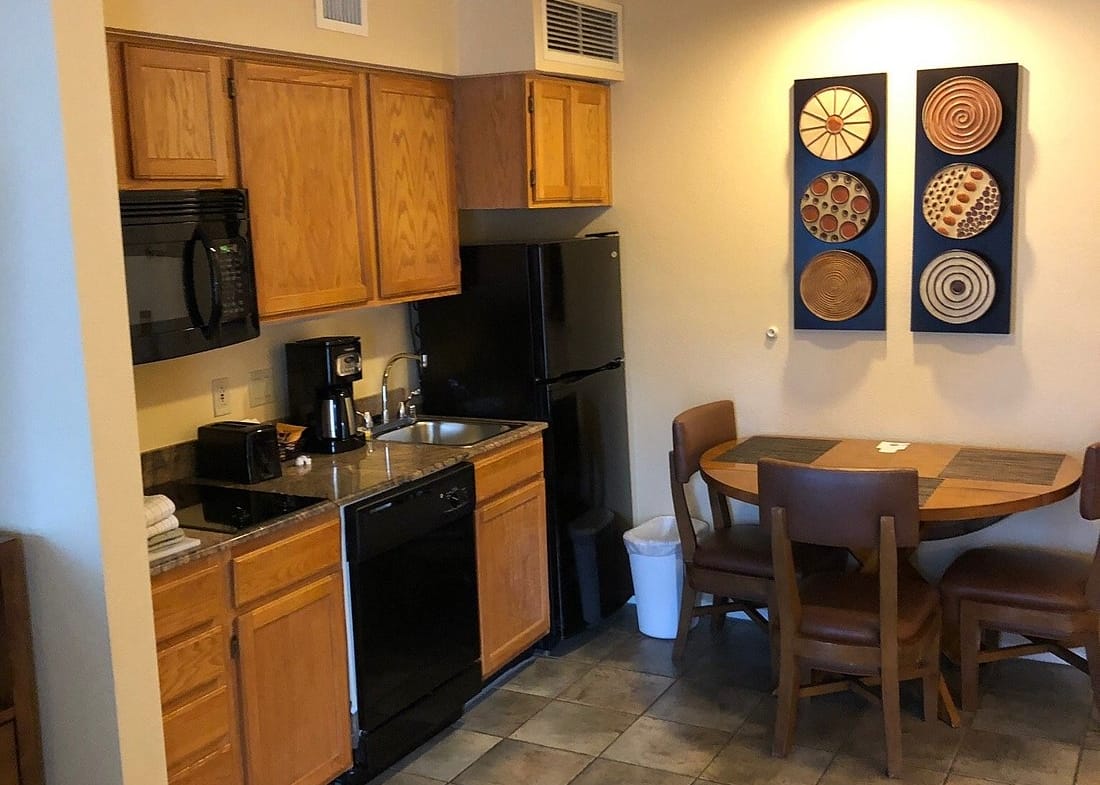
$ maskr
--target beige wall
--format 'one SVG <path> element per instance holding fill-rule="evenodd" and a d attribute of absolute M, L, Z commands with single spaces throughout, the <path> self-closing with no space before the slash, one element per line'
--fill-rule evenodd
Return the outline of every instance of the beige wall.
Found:
<path fill-rule="evenodd" d="M 326 335 L 352 335 L 361 337 L 363 357 L 363 379 L 355 384 L 355 396 L 361 397 L 378 392 L 386 359 L 394 353 L 408 350 L 410 345 L 406 305 L 394 305 L 375 308 L 365 308 L 337 315 L 300 319 L 261 326 L 261 336 L 255 340 L 205 353 L 134 367 L 133 372 L 137 396 L 138 427 L 142 451 L 194 439 L 197 426 L 219 419 L 272 419 L 288 413 L 286 389 L 284 344 L 291 341 Z M 272 368 L 275 403 L 251 408 L 249 401 L 249 371 Z M 214 418 L 211 385 L 213 378 L 229 378 L 231 411 L 227 417 Z M 401 363 L 391 373 L 391 387 L 405 386 L 409 365 Z"/>
<path fill-rule="evenodd" d="M 1100 237 L 1093 226 L 1100 164 L 1094 142 L 1100 107 L 1090 96 L 1100 60 L 1092 0 L 1051 3 L 912 1 L 738 3 L 716 0 L 679 4 L 653 0 L 627 0 L 625 39 L 631 53 L 629 79 L 612 89 L 616 206 L 596 223 L 623 231 L 624 297 L 635 510 L 638 521 L 669 510 L 665 456 L 671 442 L 667 423 L 676 412 L 698 402 L 729 395 L 736 401 L 743 434 L 780 432 L 952 441 L 1077 452 L 1100 436 L 1095 387 L 1100 378 Z M 912 334 L 909 329 L 916 69 L 1004 62 L 1023 64 L 1013 333 L 1006 336 Z M 887 331 L 878 334 L 792 331 L 791 86 L 796 78 L 888 71 Z M 1095 543 L 1095 529 L 1077 520 L 1075 500 L 1008 520 L 971 539 L 1038 540 L 1085 551 Z M 936 564 L 961 541 L 927 549 Z M 778 325 L 781 336 L 772 344 L 763 336 L 768 325 Z"/>
<path fill-rule="evenodd" d="M 104 16 L 108 27 L 344 59 L 359 62 L 427 72 L 451 74 L 456 72 L 455 0 L 369 0 L 366 5 L 368 36 L 317 29 L 313 0 L 191 0 L 187 2 L 165 2 L 161 0 L 103 0 Z"/>

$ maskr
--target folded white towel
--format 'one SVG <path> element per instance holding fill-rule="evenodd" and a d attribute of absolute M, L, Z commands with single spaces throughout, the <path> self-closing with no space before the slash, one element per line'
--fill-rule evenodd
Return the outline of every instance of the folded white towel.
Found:
<path fill-rule="evenodd" d="M 183 528 L 179 528 L 153 535 L 147 538 L 147 547 L 153 549 L 184 538 L 185 534 Z"/>
<path fill-rule="evenodd" d="M 175 503 L 168 497 L 162 494 L 148 496 L 144 496 L 144 505 L 145 525 L 149 526 L 167 518 L 175 512 L 176 508 Z"/>
<path fill-rule="evenodd" d="M 147 538 L 151 538 L 155 535 L 176 529 L 180 527 L 180 523 L 176 515 L 171 515 L 151 525 L 146 527 Z"/>
<path fill-rule="evenodd" d="M 202 542 L 198 539 L 186 537 L 180 540 L 175 541 L 162 547 L 149 550 L 149 561 L 151 562 L 181 553 L 200 546 Z"/>

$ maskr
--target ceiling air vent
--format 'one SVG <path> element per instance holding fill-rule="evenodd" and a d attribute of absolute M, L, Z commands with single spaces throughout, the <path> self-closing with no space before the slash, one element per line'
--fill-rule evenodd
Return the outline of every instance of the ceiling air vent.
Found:
<path fill-rule="evenodd" d="M 315 0 L 316 10 L 316 23 L 318 28 L 366 36 L 367 32 L 366 7 L 367 0 Z"/>
<path fill-rule="evenodd" d="M 556 59 L 568 59 L 575 62 L 600 63 L 606 66 L 621 66 L 621 5 L 600 0 L 586 0 L 582 3 L 569 0 L 545 0 L 545 11 L 547 56 Z"/>

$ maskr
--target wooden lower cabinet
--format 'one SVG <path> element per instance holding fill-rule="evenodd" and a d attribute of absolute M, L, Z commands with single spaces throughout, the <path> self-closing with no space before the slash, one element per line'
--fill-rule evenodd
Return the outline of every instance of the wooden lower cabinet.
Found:
<path fill-rule="evenodd" d="M 160 574 L 153 579 L 153 601 L 167 769 L 171 785 L 202 782 L 216 782 L 220 785 L 238 785 L 242 782 L 230 653 L 230 617 L 226 599 L 224 558 L 213 557 Z M 220 777 L 211 776 L 214 769 L 222 772 Z"/>
<path fill-rule="evenodd" d="M 475 521 L 482 670 L 483 678 L 492 675 L 548 633 L 550 625 L 545 486 L 543 474 L 541 435 L 492 452 L 474 461 L 478 501 Z"/>
<path fill-rule="evenodd" d="M 347 657 L 338 515 L 334 510 L 240 547 L 153 577 L 153 600 L 169 785 L 324 785 L 351 766 Z"/>
<path fill-rule="evenodd" d="M 309 785 L 327 782 L 350 767 L 349 695 L 342 576 L 337 572 L 265 603 L 239 617 L 241 703 L 243 712 L 248 781 L 257 785 Z"/>

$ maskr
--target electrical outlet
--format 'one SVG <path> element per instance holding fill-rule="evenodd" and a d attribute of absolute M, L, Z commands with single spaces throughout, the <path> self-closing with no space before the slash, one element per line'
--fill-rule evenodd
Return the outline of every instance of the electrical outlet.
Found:
<path fill-rule="evenodd" d="M 229 380 L 226 376 L 212 380 L 211 386 L 213 402 L 213 412 L 215 417 L 226 416 L 230 414 L 229 391 Z"/>
<path fill-rule="evenodd" d="M 256 407 L 275 402 L 271 367 L 250 371 L 249 376 L 249 407 Z"/>

